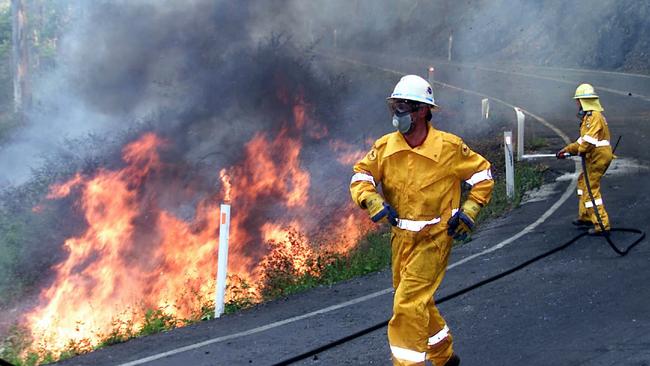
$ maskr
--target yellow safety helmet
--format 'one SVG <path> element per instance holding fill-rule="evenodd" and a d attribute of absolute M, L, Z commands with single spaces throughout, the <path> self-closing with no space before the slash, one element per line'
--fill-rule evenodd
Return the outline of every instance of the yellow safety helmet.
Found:
<path fill-rule="evenodd" d="M 604 110 L 599 101 L 599 97 L 595 92 L 594 88 L 591 84 L 583 83 L 576 88 L 575 94 L 573 99 L 577 99 L 579 100 L 584 111 L 604 111 Z"/>
<path fill-rule="evenodd" d="M 593 98 L 598 98 L 598 95 L 596 95 L 594 88 L 591 84 L 584 83 L 580 85 L 579 85 L 576 90 L 575 92 L 574 99 Z"/>

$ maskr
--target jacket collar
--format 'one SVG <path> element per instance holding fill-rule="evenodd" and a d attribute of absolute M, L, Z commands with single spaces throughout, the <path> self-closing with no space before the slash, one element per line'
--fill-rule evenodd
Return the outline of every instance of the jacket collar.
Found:
<path fill-rule="evenodd" d="M 405 140 L 401 133 L 395 132 L 389 135 L 385 152 L 385 156 L 389 156 L 402 151 L 410 151 L 437 162 L 439 160 L 442 148 L 442 134 L 429 124 L 427 136 L 424 142 L 419 147 L 411 148 Z"/>

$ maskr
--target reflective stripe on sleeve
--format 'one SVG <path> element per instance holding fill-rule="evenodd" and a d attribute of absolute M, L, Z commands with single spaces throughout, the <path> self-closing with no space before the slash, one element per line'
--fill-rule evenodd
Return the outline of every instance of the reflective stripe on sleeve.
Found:
<path fill-rule="evenodd" d="M 398 359 L 413 362 L 425 362 L 426 358 L 426 352 L 419 352 L 391 345 L 391 351 L 394 357 Z"/>
<path fill-rule="evenodd" d="M 490 169 L 487 169 L 474 174 L 471 178 L 465 181 L 467 183 L 472 186 L 482 181 L 487 180 L 492 180 L 492 176 L 491 171 Z"/>
<path fill-rule="evenodd" d="M 579 196 L 583 195 L 583 191 L 581 189 L 577 189 L 577 195 Z"/>
<path fill-rule="evenodd" d="M 593 206 L 593 202 L 590 200 L 585 202 L 585 207 L 588 208 L 592 208 Z M 595 202 L 597 206 L 600 205 L 604 204 L 603 203 L 602 199 L 596 199 Z"/>
<path fill-rule="evenodd" d="M 582 140 L 587 142 L 598 147 L 605 146 L 609 146 L 610 144 L 608 140 L 597 140 L 597 139 L 593 137 L 588 135 L 585 135 L 581 137 Z"/>
<path fill-rule="evenodd" d="M 367 181 L 373 184 L 373 186 L 376 186 L 373 176 L 365 173 L 357 173 L 353 175 L 351 180 L 350 185 L 356 182 L 361 181 Z"/>
<path fill-rule="evenodd" d="M 601 140 L 596 143 L 596 147 L 609 146 L 610 146 L 610 142 L 607 140 Z"/>
<path fill-rule="evenodd" d="M 578 144 L 582 144 L 583 140 L 583 138 L 581 137 L 576 140 L 576 141 Z"/>
<path fill-rule="evenodd" d="M 445 325 L 444 328 L 434 335 L 428 339 L 428 345 L 431 346 L 435 345 L 439 343 L 449 336 L 449 329 L 447 325 Z"/>

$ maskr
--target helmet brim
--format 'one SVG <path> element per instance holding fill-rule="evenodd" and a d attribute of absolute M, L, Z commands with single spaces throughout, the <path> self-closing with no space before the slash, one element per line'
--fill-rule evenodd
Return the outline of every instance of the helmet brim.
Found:
<path fill-rule="evenodd" d="M 434 100 L 429 100 L 421 98 L 405 95 L 397 94 L 399 95 L 393 94 L 385 99 L 388 101 L 393 100 L 406 100 L 413 101 L 429 105 L 432 107 L 439 107 L 435 102 Z"/>

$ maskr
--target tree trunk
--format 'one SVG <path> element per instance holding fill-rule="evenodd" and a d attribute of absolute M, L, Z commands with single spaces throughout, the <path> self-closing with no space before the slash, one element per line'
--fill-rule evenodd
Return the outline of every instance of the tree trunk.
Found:
<path fill-rule="evenodd" d="M 27 19 L 25 3 L 26 0 L 12 0 L 12 40 L 13 44 L 14 94 L 14 110 L 18 114 L 20 119 L 24 120 L 24 111 L 30 105 L 29 95 L 29 49 L 28 40 Z"/>

